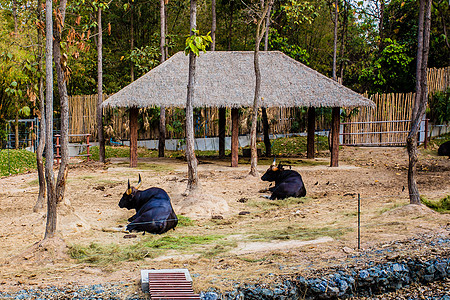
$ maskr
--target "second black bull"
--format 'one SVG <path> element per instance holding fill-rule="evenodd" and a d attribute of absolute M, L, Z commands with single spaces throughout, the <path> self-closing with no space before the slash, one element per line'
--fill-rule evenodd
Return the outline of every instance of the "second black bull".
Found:
<path fill-rule="evenodd" d="M 137 187 L 131 187 L 129 181 L 127 190 L 123 195 L 119 203 L 119 208 L 135 209 L 137 213 L 128 219 L 129 223 L 126 228 L 128 232 L 137 231 L 142 231 L 157 234 L 161 234 L 175 228 L 177 226 L 178 220 L 171 204 L 170 197 L 163 189 L 155 187 L 150 188 L 140 192 L 138 189 L 141 183 L 141 178 L 139 174 L 139 182 Z"/>
<path fill-rule="evenodd" d="M 306 189 L 302 180 L 301 175 L 297 172 L 293 170 L 285 170 L 281 164 L 281 162 L 277 167 L 274 159 L 273 163 L 270 167 L 266 172 L 260 179 L 264 181 L 275 182 L 275 186 L 268 189 L 272 192 L 270 199 L 284 199 L 290 197 L 304 197 L 306 194 Z"/>

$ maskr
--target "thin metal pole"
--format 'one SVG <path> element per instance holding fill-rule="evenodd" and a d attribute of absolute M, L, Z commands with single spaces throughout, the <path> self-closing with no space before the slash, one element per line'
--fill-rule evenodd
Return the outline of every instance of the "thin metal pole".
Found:
<path fill-rule="evenodd" d="M 361 197 L 360 199 L 360 195 L 358 192 L 358 250 L 360 250 L 360 237 L 361 239 L 360 234 L 360 203 Z"/>

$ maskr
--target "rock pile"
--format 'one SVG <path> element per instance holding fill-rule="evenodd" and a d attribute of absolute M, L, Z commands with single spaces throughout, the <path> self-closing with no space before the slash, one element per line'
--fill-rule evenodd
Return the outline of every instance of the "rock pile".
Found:
<path fill-rule="evenodd" d="M 369 268 L 357 270 L 341 270 L 331 274 L 317 278 L 307 278 L 300 276 L 293 279 L 286 280 L 272 287 L 255 284 L 238 287 L 233 291 L 222 294 L 211 291 L 202 293 L 202 300 L 230 299 L 324 299 L 343 298 L 359 296 L 371 296 L 396 290 L 408 286 L 413 283 L 427 283 L 444 280 L 450 276 L 450 257 L 445 258 L 435 259 L 424 261 L 417 259 L 411 259 L 400 262 L 389 262 L 373 266 Z"/>

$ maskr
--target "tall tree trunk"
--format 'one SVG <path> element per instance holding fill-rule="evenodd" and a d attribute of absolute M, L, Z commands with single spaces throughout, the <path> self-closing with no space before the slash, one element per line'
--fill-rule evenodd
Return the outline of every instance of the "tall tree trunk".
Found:
<path fill-rule="evenodd" d="M 103 98 L 103 91 L 102 87 L 103 83 L 102 58 L 102 11 L 100 7 L 98 9 L 98 36 L 97 53 L 98 57 L 97 61 L 98 69 L 98 86 L 97 93 L 98 91 L 97 112 L 97 128 L 99 147 L 99 161 L 105 164 L 105 145 L 103 123 L 103 110 L 102 106 Z"/>
<path fill-rule="evenodd" d="M 53 53 L 52 49 L 53 39 L 52 8 L 52 0 L 46 0 L 46 112 L 45 110 L 46 115 L 45 119 L 46 123 L 46 142 L 47 148 L 45 152 L 46 159 L 45 166 L 45 172 L 47 184 L 47 219 L 44 239 L 54 237 L 56 229 L 57 213 L 57 208 L 54 179 L 53 166 L 53 161 L 54 157 L 53 152 L 53 78 L 52 59 Z"/>
<path fill-rule="evenodd" d="M 224 158 L 225 156 L 225 149 L 226 127 L 226 107 L 219 107 L 219 124 L 218 122 L 219 130 L 219 137 L 218 135 L 219 143 L 219 158 Z M 211 47 L 211 51 L 215 51 L 216 41 L 216 26 L 217 28 L 216 19 L 216 0 L 211 0 L 212 23 L 211 28 L 211 36 L 212 40 Z"/>
<path fill-rule="evenodd" d="M 253 108 L 251 128 L 251 139 L 250 143 L 251 151 L 251 165 L 249 174 L 255 177 L 259 175 L 257 168 L 257 146 L 256 142 L 257 128 L 257 119 L 260 102 L 261 75 L 259 63 L 259 47 L 265 31 L 265 19 L 267 15 L 272 0 L 268 0 L 266 4 L 262 8 L 262 13 L 257 23 L 256 33 L 256 37 L 255 39 L 256 43 L 254 53 L 254 67 L 256 79 L 255 88 Z"/>
<path fill-rule="evenodd" d="M 330 167 L 338 167 L 339 143 L 339 138 L 340 116 L 340 107 L 332 107 L 332 117 L 331 140 L 331 152 Z M 339 15 L 338 5 L 339 1 L 335 0 L 335 4 L 334 27 L 334 34 L 333 57 L 333 67 L 332 72 L 333 80 L 337 81 L 336 68 L 337 70 L 337 42 L 338 20 L 338 13 Z"/>
<path fill-rule="evenodd" d="M 166 40 L 166 28 L 165 5 L 165 0 L 160 0 L 160 39 L 161 63 L 162 63 L 167 59 L 165 50 Z M 158 157 L 164 157 L 165 148 L 166 122 L 166 112 L 165 107 L 161 106 L 160 109 L 159 132 L 159 143 L 158 147 L 159 151 Z"/>
<path fill-rule="evenodd" d="M 219 130 L 219 158 L 224 158 L 225 156 L 225 150 L 226 128 L 226 107 L 219 107 L 219 124 L 218 122 Z M 215 51 L 216 41 L 216 26 L 217 28 L 216 19 L 216 0 L 211 0 L 212 23 L 211 28 L 211 36 L 212 40 L 211 47 L 211 51 Z"/>
<path fill-rule="evenodd" d="M 68 132 L 69 128 L 68 124 L 69 116 L 68 98 L 66 80 L 70 74 L 69 74 L 66 66 L 67 60 L 66 54 L 62 55 L 61 52 L 61 33 L 64 27 L 67 0 L 61 0 L 57 13 L 58 17 L 56 21 L 59 25 L 54 32 L 53 46 L 55 67 L 57 75 L 58 90 L 60 99 L 61 127 L 60 150 L 61 148 L 61 160 L 56 185 L 56 195 L 57 203 L 59 203 L 63 200 L 65 191 L 67 175 L 68 175 L 68 162 L 69 158 L 68 153 Z"/>
<path fill-rule="evenodd" d="M 379 52 L 381 53 L 383 51 L 384 47 L 384 25 L 384 20 L 385 4 L 385 0 L 380 0 L 380 16 L 378 30 L 379 30 L 380 42 Z"/>
<path fill-rule="evenodd" d="M 263 132 L 265 148 L 266 149 L 265 156 L 270 158 L 271 154 L 271 145 L 269 133 L 269 125 L 266 107 L 262 107 L 262 114 Z M 265 41 L 264 44 L 264 51 L 268 51 L 269 34 L 270 20 L 271 9 L 271 5 L 270 4 L 266 19 Z"/>
<path fill-rule="evenodd" d="M 232 159 L 231 162 L 231 167 L 236 167 L 238 166 L 238 162 L 239 134 L 239 108 L 232 108 L 231 111 L 232 129 L 231 150 Z"/>
<path fill-rule="evenodd" d="M 333 107 L 332 110 L 332 117 L 331 138 L 331 153 L 330 166 L 333 167 L 338 167 L 339 163 L 338 164 L 339 152 L 339 138 L 340 116 L 340 108 L 338 107 Z"/>
<path fill-rule="evenodd" d="M 420 204 L 420 195 L 415 178 L 416 178 L 416 167 L 418 160 L 417 137 L 421 121 L 426 109 L 428 99 L 427 80 L 427 67 L 429 48 L 431 17 L 431 10 L 432 0 L 421 0 L 420 3 L 419 18 L 418 41 L 417 63 L 416 72 L 416 97 L 411 118 L 411 125 L 407 140 L 407 147 L 409 159 L 408 174 L 408 189 L 411 204 Z"/>
<path fill-rule="evenodd" d="M 215 51 L 216 41 L 216 0 L 211 0 L 211 6 L 212 18 L 211 33 L 211 37 L 212 41 L 211 46 L 211 51 Z"/>
<path fill-rule="evenodd" d="M 193 102 L 195 90 L 196 76 L 195 72 L 196 70 L 196 55 L 190 50 L 189 57 L 189 74 L 187 91 L 186 114 L 186 155 L 188 166 L 188 183 L 185 195 L 188 195 L 199 187 L 198 173 L 197 168 L 198 163 L 196 158 L 194 146 L 194 133 L 193 110 Z M 197 5 L 196 0 L 190 0 L 190 35 L 194 35 L 193 31 L 196 27 L 196 15 Z"/>
<path fill-rule="evenodd" d="M 138 120 L 139 108 L 135 107 L 131 107 L 129 110 L 129 114 L 130 134 L 130 167 L 134 168 L 137 167 L 137 151 L 138 129 Z"/>
<path fill-rule="evenodd" d="M 18 30 L 18 25 L 17 2 L 18 1 L 14 0 L 12 2 L 12 10 L 14 22 L 14 34 L 17 34 Z"/>
<path fill-rule="evenodd" d="M 234 8 L 234 1 L 230 1 L 230 8 L 229 13 L 230 11 L 230 18 L 228 26 L 228 43 L 227 48 L 229 52 L 232 48 L 232 31 Z"/>
<path fill-rule="evenodd" d="M 130 167 L 133 168 L 137 167 L 137 148 L 138 130 L 138 126 L 137 121 L 138 117 L 139 109 L 135 107 L 131 107 L 129 110 L 129 114 L 130 136 Z M 131 27 L 130 31 L 131 35 L 131 50 L 135 49 L 134 48 L 134 8 L 132 3 L 131 6 Z M 131 71 L 131 82 L 135 81 L 134 80 L 134 65 L 132 62 Z"/>
<path fill-rule="evenodd" d="M 131 13 L 130 20 L 130 46 L 132 52 L 134 49 L 134 7 L 133 2 L 131 2 L 130 7 L 130 15 Z M 131 82 L 135 81 L 134 80 L 134 62 L 131 62 L 131 68 L 130 72 Z"/>
<path fill-rule="evenodd" d="M 39 106 L 40 117 L 39 124 L 39 142 L 38 146 L 36 150 L 36 157 L 38 174 L 39 184 L 39 192 L 37 200 L 34 207 L 33 206 L 33 211 L 36 212 L 43 208 L 44 200 L 46 195 L 45 190 L 45 175 L 43 159 L 43 153 L 45 145 L 45 119 L 45 112 L 44 81 L 42 77 L 39 77 L 38 82 Z M 38 27 L 37 31 L 38 51 L 38 70 L 42 73 L 44 69 L 43 66 L 43 43 L 41 30 Z M 42 0 L 38 0 L 37 9 L 37 15 L 39 21 L 43 21 L 42 10 Z"/>
<path fill-rule="evenodd" d="M 307 134 L 307 158 L 312 160 L 315 156 L 314 150 L 315 138 L 315 118 L 316 120 L 315 111 L 315 107 L 309 107 L 308 109 L 308 113 Z"/>

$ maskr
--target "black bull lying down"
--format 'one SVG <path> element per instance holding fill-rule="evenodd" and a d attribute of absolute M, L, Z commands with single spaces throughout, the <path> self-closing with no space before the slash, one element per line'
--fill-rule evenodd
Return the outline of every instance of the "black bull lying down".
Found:
<path fill-rule="evenodd" d="M 143 231 L 155 234 L 161 234 L 175 228 L 178 222 L 178 220 L 171 204 L 170 197 L 163 189 L 155 187 L 150 188 L 140 192 L 138 189 L 141 184 L 141 178 L 139 174 L 139 182 L 137 187 L 130 187 L 130 183 L 128 180 L 128 189 L 123 195 L 119 203 L 119 208 L 136 209 L 136 214 L 128 219 L 129 223 L 126 228 L 128 232 L 137 231 Z"/>
<path fill-rule="evenodd" d="M 281 164 L 281 162 L 277 167 L 274 159 L 273 163 L 263 176 L 262 175 L 261 180 L 271 182 L 275 181 L 275 186 L 268 189 L 272 192 L 270 199 L 282 199 L 290 197 L 304 197 L 306 194 L 306 190 L 301 176 L 298 172 L 291 170 L 285 170 Z"/>

